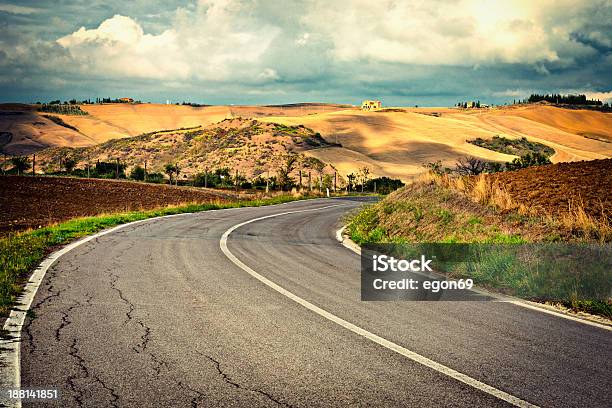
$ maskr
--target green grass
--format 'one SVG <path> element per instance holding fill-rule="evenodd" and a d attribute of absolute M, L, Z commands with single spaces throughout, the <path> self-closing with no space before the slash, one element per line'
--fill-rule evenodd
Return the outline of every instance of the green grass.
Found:
<path fill-rule="evenodd" d="M 580 254 L 580 244 L 596 244 L 586 240 L 575 240 L 564 243 L 560 234 L 556 234 L 557 239 L 550 239 L 556 231 L 544 221 L 507 211 L 503 212 L 475 203 L 460 193 L 443 186 L 425 183 L 406 187 L 388 196 L 380 202 L 364 207 L 348 220 L 347 231 L 351 239 L 359 245 L 376 244 L 403 244 L 407 248 L 429 243 L 459 243 L 482 244 L 479 261 L 468 268 L 464 266 L 442 270 L 450 278 L 473 278 L 478 285 L 496 291 L 534 301 L 560 304 L 575 311 L 582 311 L 603 316 L 612 319 L 612 304 L 607 297 L 611 273 L 597 263 L 610 252 Z M 557 242 L 560 253 L 545 249 L 551 241 Z M 573 258 L 592 261 L 577 265 L 571 263 Z M 565 259 L 565 263 L 555 263 L 556 258 Z"/>
<path fill-rule="evenodd" d="M 246 207 L 254 207 L 284 203 L 309 197 L 278 196 L 273 198 L 217 204 L 191 204 L 182 206 L 161 208 L 155 210 L 131 212 L 74 219 L 69 221 L 27 232 L 10 235 L 0 239 L 0 316 L 7 316 L 22 290 L 28 275 L 45 257 L 51 251 L 58 246 L 66 244 L 77 239 L 117 225 L 160 216 L 185 213 L 191 213 L 219 209 Z"/>

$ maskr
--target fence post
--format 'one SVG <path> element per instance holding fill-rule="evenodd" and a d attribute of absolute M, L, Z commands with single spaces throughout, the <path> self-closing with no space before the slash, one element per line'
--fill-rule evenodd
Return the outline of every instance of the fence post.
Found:
<path fill-rule="evenodd" d="M 335 193 L 337 190 L 337 171 L 334 171 L 334 189 L 333 189 Z"/>
<path fill-rule="evenodd" d="M 311 172 L 309 171 L 308 175 L 309 191 L 310 192 L 312 191 L 312 187 Z"/>

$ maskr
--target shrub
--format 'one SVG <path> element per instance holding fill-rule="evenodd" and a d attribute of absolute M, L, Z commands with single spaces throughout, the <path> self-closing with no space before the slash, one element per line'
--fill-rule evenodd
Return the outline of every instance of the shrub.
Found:
<path fill-rule="evenodd" d="M 140 180 L 140 181 L 144 180 L 145 176 L 145 172 L 144 168 L 138 165 L 131 170 L 130 174 L 130 178 L 136 180 Z"/>

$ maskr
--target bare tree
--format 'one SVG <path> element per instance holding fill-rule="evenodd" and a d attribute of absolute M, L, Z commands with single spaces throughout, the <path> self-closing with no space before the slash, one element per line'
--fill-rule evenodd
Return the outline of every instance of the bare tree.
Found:
<path fill-rule="evenodd" d="M 462 175 L 477 175 L 482 173 L 486 168 L 486 162 L 476 158 L 472 157 L 466 157 L 464 158 L 459 158 L 456 163 L 456 172 Z"/>
<path fill-rule="evenodd" d="M 178 186 L 178 183 L 179 175 L 181 171 L 181 169 L 178 164 L 175 164 L 174 167 L 175 175 L 176 173 L 175 185 Z"/>
<path fill-rule="evenodd" d="M 361 187 L 361 191 L 363 194 L 365 185 L 369 179 L 369 176 L 370 172 L 369 168 L 364 166 L 361 170 L 360 168 Z"/>

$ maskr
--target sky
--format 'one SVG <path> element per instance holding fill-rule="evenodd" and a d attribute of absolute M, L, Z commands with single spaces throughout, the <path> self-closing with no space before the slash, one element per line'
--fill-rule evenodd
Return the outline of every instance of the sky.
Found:
<path fill-rule="evenodd" d="M 497 104 L 524 98 L 535 92 L 583 93 L 604 101 L 612 101 L 612 0 L 300 0 L 210 0 L 188 1 L 102 0 L 0 1 L 0 102 L 27 102 L 105 97 L 126 97 L 153 102 L 190 102 L 212 104 L 263 104 L 313 102 L 359 103 L 364 99 L 380 99 L 386 106 L 449 106 L 465 99 Z"/>

